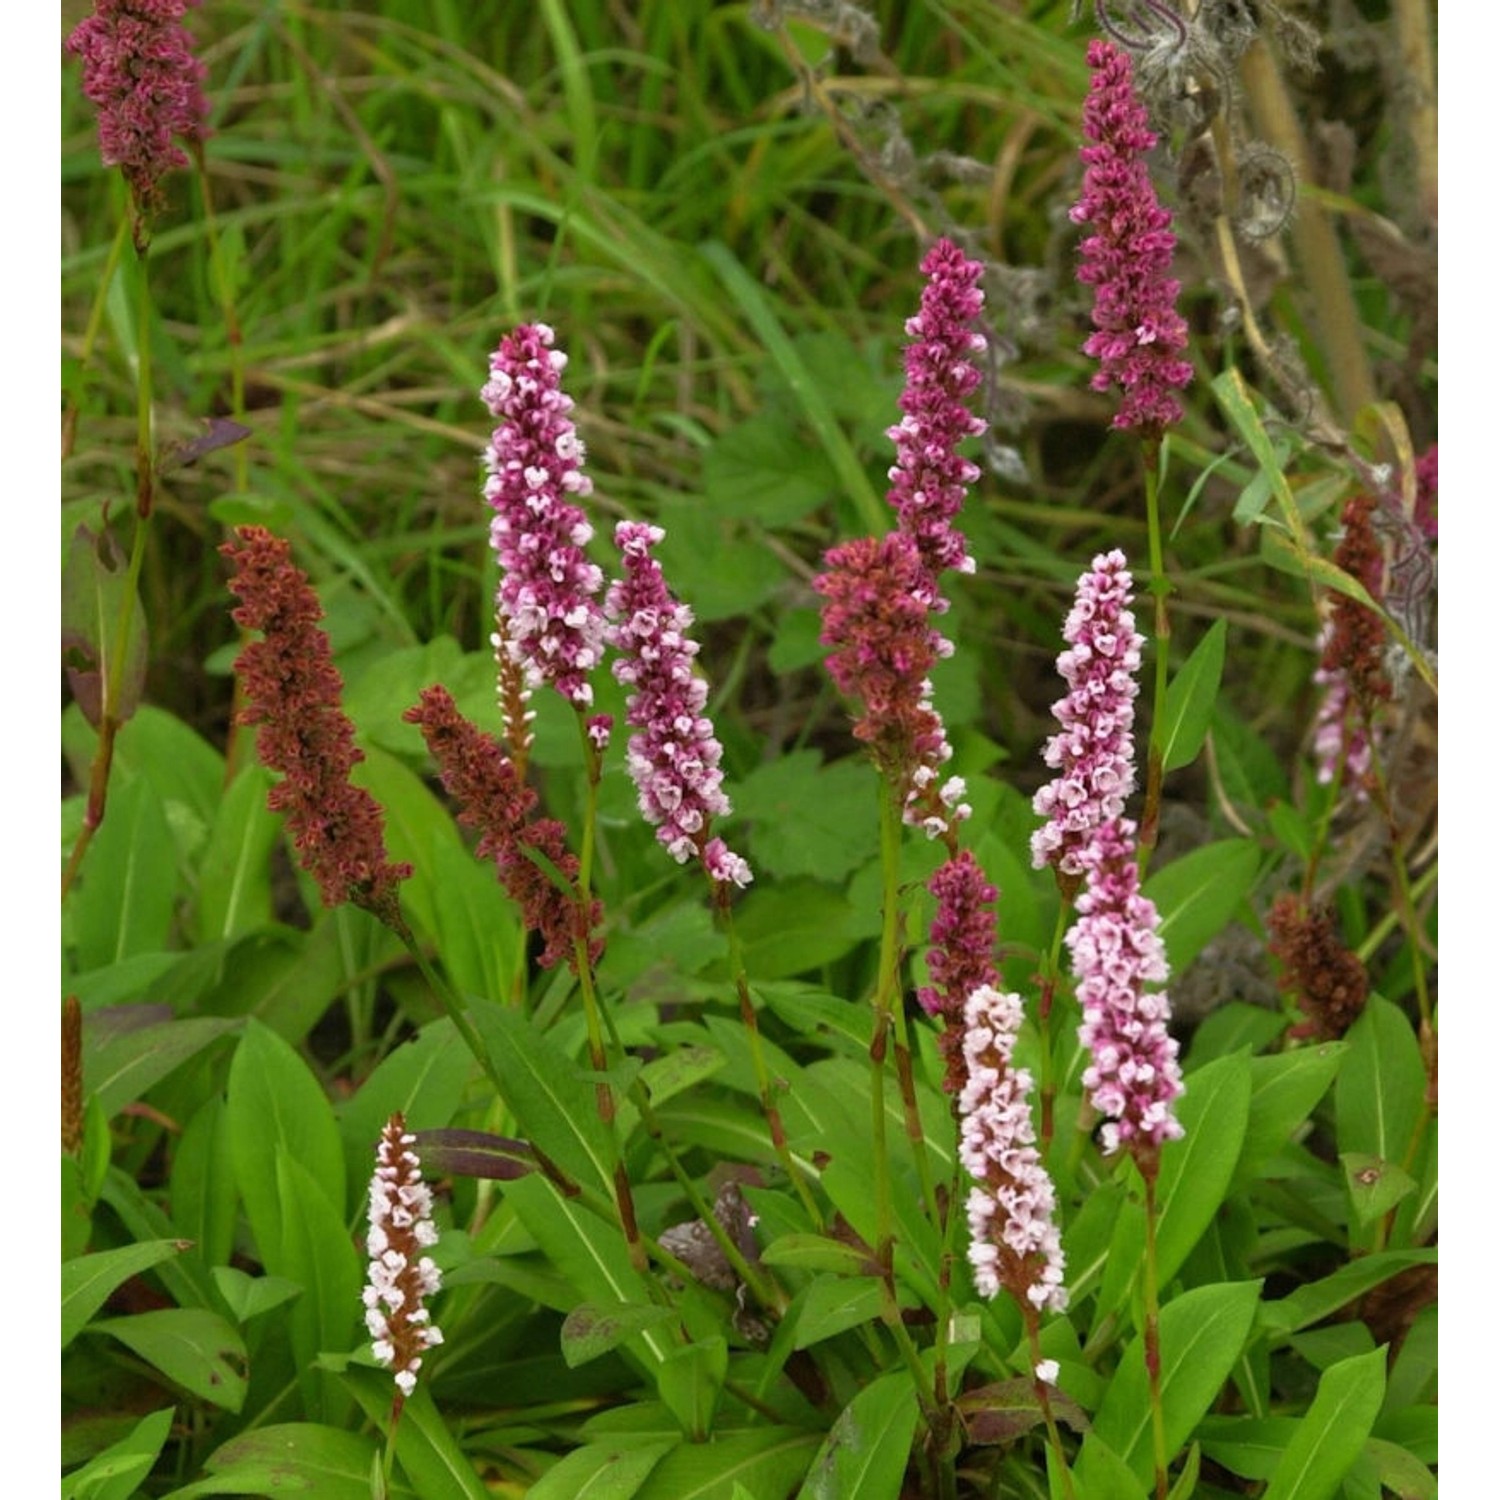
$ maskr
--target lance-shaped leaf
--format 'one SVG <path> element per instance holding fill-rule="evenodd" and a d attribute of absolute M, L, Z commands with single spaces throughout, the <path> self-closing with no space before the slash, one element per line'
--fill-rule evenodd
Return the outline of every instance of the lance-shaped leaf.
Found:
<path fill-rule="evenodd" d="M 416 1150 L 427 1176 L 452 1175 L 508 1181 L 538 1170 L 536 1158 L 527 1142 L 482 1131 L 458 1128 L 443 1128 L 416 1132 Z"/>
<path fill-rule="evenodd" d="M 116 724 L 125 722 L 139 705 L 148 659 L 148 645 L 144 618 L 132 597 L 127 614 L 128 573 L 121 550 L 110 532 L 96 533 L 81 525 L 73 535 L 64 565 L 62 580 L 62 652 L 71 691 L 91 726 L 100 727 L 106 681 L 117 681 L 117 694 L 110 706 Z M 121 620 L 128 622 L 120 662 L 114 659 L 122 643 Z"/>

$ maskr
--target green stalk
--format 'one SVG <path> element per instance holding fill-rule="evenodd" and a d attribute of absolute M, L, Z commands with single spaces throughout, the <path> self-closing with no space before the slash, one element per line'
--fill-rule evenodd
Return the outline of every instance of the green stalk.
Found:
<path fill-rule="evenodd" d="M 1020 1304 L 1026 1327 L 1034 1388 L 1043 1413 L 1050 1446 L 1055 1456 L 1067 1500 L 1076 1500 L 1075 1494 L 1066 1456 L 1051 1404 L 1048 1384 L 1035 1373 L 1042 1361 L 1039 1331 L 1040 1319 L 1036 1308 L 1025 1301 Z"/>
<path fill-rule="evenodd" d="M 85 329 L 79 359 L 79 387 L 89 367 L 102 324 L 109 291 L 115 277 L 129 230 L 129 220 L 122 217 L 98 280 Z M 69 401 L 63 418 L 62 459 L 66 460 L 73 452 L 79 415 L 79 396 L 75 394 Z"/>
<path fill-rule="evenodd" d="M 1143 1330 L 1146 1368 L 1149 1386 L 1157 1500 L 1168 1500 L 1167 1456 L 1161 1388 L 1160 1321 L 1158 1274 L 1156 1181 L 1158 1166 L 1156 1158 L 1138 1161 L 1145 1182 L 1146 1212 L 1146 1250 L 1144 1267 L 1145 1326 Z"/>
<path fill-rule="evenodd" d="M 1064 937 L 1072 907 L 1072 897 L 1062 894 L 1052 940 L 1044 967 L 1037 1016 L 1040 1043 L 1039 1066 L 1040 1118 L 1039 1152 L 1045 1158 L 1048 1153 L 1054 1132 L 1054 1113 L 1056 1082 L 1053 1065 L 1051 1026 L 1051 1012 L 1057 984 L 1061 976 L 1060 957 Z"/>
<path fill-rule="evenodd" d="M 871 1085 L 871 1124 L 874 1155 L 876 1210 L 875 1255 L 888 1296 L 892 1300 L 892 1186 L 884 1104 L 885 1065 L 893 1010 L 899 994 L 899 870 L 901 826 L 897 792 L 888 783 L 882 783 L 880 808 L 883 885 L 882 932 L 870 1049 Z"/>
<path fill-rule="evenodd" d="M 1150 589 L 1155 601 L 1154 648 L 1154 696 L 1148 755 L 1146 792 L 1139 836 L 1140 859 L 1144 865 L 1156 843 L 1159 827 L 1164 761 L 1163 741 L 1170 639 L 1170 622 L 1167 607 L 1170 584 L 1166 576 L 1161 528 L 1158 479 L 1159 437 L 1143 439 L 1142 450 L 1143 479 L 1146 503 L 1151 574 Z"/>

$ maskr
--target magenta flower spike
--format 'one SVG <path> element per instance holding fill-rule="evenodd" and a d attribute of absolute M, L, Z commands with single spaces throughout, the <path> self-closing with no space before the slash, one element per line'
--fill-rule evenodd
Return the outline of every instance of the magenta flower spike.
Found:
<path fill-rule="evenodd" d="M 1044 759 L 1059 775 L 1036 794 L 1033 810 L 1049 820 L 1032 835 L 1033 868 L 1053 865 L 1062 876 L 1078 879 L 1084 872 L 1082 855 L 1100 824 L 1121 816 L 1136 779 L 1132 730 L 1144 639 L 1136 630 L 1131 609 L 1133 580 L 1119 549 L 1097 556 L 1079 581 L 1074 602 L 1062 632 L 1069 648 L 1059 656 L 1057 666 L 1070 691 L 1052 707 L 1060 727 L 1045 746 Z"/>
<path fill-rule="evenodd" d="M 932 984 L 918 989 L 917 998 L 925 1013 L 943 1019 L 939 1042 L 946 1063 L 944 1089 L 956 1097 L 964 1087 L 964 1009 L 969 996 L 980 988 L 998 985 L 1000 976 L 994 962 L 996 923 L 994 907 L 999 895 L 972 853 L 965 849 L 944 862 L 932 875 L 928 888 L 938 904 L 930 931 L 931 948 L 927 964 Z"/>
<path fill-rule="evenodd" d="M 826 571 L 814 579 L 814 588 L 825 597 L 821 642 L 834 650 L 825 664 L 839 689 L 865 706 L 855 725 L 854 736 L 869 745 L 878 771 L 902 793 L 904 820 L 934 837 L 950 834 L 953 825 L 969 815 L 962 777 L 941 778 L 941 767 L 952 755 L 944 725 L 931 702 L 930 672 L 941 647 L 952 648 L 929 624 L 928 576 L 914 539 L 903 529 L 875 538 L 858 539 L 831 549 L 825 556 Z"/>
<path fill-rule="evenodd" d="M 937 581 L 945 568 L 972 574 L 975 566 L 962 533 L 953 525 L 972 482 L 980 475 L 979 467 L 958 455 L 958 445 L 966 438 L 983 432 L 988 424 L 970 411 L 967 402 L 982 382 L 982 373 L 971 357 L 984 351 L 986 341 L 972 326 L 985 304 L 979 284 L 983 268 L 947 239 L 939 239 L 920 263 L 926 279 L 919 313 L 907 321 L 906 382 L 900 401 L 903 419 L 886 431 L 897 448 L 897 462 L 889 471 L 888 501 L 897 511 L 901 529 L 913 539 L 925 574 L 924 591 L 928 608 L 939 614 L 948 608 Z"/>
<path fill-rule="evenodd" d="M 425 1351 L 443 1342 L 441 1331 L 433 1322 L 424 1301 L 441 1289 L 441 1273 L 425 1251 L 437 1243 L 439 1235 L 432 1221 L 432 1193 L 422 1178 L 419 1158 L 412 1149 L 416 1138 L 406 1131 L 402 1114 L 392 1114 L 377 1144 L 375 1171 L 370 1186 L 366 1247 L 369 1258 L 368 1280 L 363 1292 L 366 1323 L 377 1362 L 393 1370 L 400 1401 L 413 1394 Z"/>
<path fill-rule="evenodd" d="M 657 831 L 657 839 L 680 864 L 697 855 L 713 881 L 744 887 L 754 879 L 749 864 L 718 838 L 708 837 L 712 818 L 731 812 L 729 798 L 722 792 L 721 747 L 705 709 L 708 685 L 692 668 L 700 646 L 688 635 L 694 619 L 690 609 L 673 598 L 652 550 L 665 536 L 661 527 L 627 520 L 616 527 L 615 540 L 622 557 L 623 576 L 611 584 L 605 602 L 609 642 L 620 655 L 611 668 L 616 678 L 632 690 L 627 705 L 627 722 L 634 731 L 627 746 L 627 767 L 635 783 L 642 815 Z"/>
<path fill-rule="evenodd" d="M 605 623 L 597 598 L 603 586 L 603 572 L 584 555 L 594 531 L 577 503 L 592 492 L 592 483 L 582 470 L 586 452 L 570 417 L 574 402 L 559 387 L 567 356 L 553 348 L 555 334 L 546 324 L 524 325 L 505 337 L 490 361 L 490 379 L 480 393 L 498 423 L 486 452 L 485 496 L 494 511 L 490 538 L 502 568 L 496 608 L 504 623 L 493 644 L 523 668 L 528 687 L 547 682 L 580 711 L 592 705 L 590 674 L 602 658 Z"/>
<path fill-rule="evenodd" d="M 974 1181 L 967 1204 L 970 1233 L 969 1256 L 978 1293 L 992 1299 L 1003 1287 L 1024 1307 L 1061 1312 L 1066 1309 L 1065 1261 L 1055 1220 L 1055 1191 L 1035 1144 L 1029 1099 L 1033 1084 L 1028 1070 L 1012 1068 L 1011 1057 L 1023 1016 L 1020 997 L 985 985 L 972 992 L 964 1006 L 966 1081 L 959 1101 L 961 1162 Z"/>
<path fill-rule="evenodd" d="M 1089 143 L 1079 152 L 1085 165 L 1082 198 L 1070 211 L 1072 221 L 1094 228 L 1081 244 L 1077 279 L 1096 288 L 1092 319 L 1096 331 L 1084 342 L 1083 351 L 1101 362 L 1090 383 L 1097 392 L 1117 386 L 1124 395 L 1112 426 L 1157 435 L 1183 416 L 1176 392 L 1190 382 L 1193 366 L 1180 357 L 1187 344 L 1187 327 L 1176 306 L 1180 283 L 1169 275 L 1176 243 L 1170 211 L 1160 205 L 1143 157 L 1158 142 L 1134 85 L 1131 56 L 1108 41 L 1096 39 L 1089 44 L 1087 56 L 1093 76 L 1083 118 L 1083 132 Z"/>
<path fill-rule="evenodd" d="M 185 12 L 200 0 L 96 0 L 94 11 L 69 34 L 65 48 L 83 61 L 83 93 L 96 108 L 101 158 L 106 166 L 119 166 L 129 185 L 138 216 L 146 217 L 161 204 L 160 178 L 168 171 L 188 166 L 188 157 L 175 143 L 178 138 L 197 143 L 204 138 L 208 105 L 201 87 L 206 71 L 194 55 L 192 37 L 180 23 Z M 139 221 L 136 236 L 138 248 L 143 242 Z"/>
<path fill-rule="evenodd" d="M 1087 884 L 1077 903 L 1079 918 L 1066 935 L 1083 1015 L 1078 1037 L 1092 1058 L 1081 1079 L 1094 1106 L 1105 1119 L 1101 1141 L 1106 1156 L 1125 1145 L 1145 1170 L 1153 1167 L 1160 1146 L 1184 1133 L 1172 1106 L 1183 1090 L 1176 1043 L 1166 1030 L 1171 1007 L 1165 993 L 1145 988 L 1166 981 L 1168 970 L 1155 904 L 1140 893 L 1135 824 L 1127 819 L 1112 819 L 1099 827 L 1081 855 Z"/>

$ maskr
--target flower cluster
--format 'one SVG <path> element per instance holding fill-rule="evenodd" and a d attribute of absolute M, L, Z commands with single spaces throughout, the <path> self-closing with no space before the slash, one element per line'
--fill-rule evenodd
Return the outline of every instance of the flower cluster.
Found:
<path fill-rule="evenodd" d="M 915 540 L 900 529 L 880 539 L 864 538 L 837 546 L 825 554 L 826 571 L 814 579 L 814 586 L 825 598 L 820 642 L 834 649 L 826 665 L 839 690 L 865 705 L 853 733 L 869 746 L 878 771 L 903 794 L 905 821 L 922 826 L 931 837 L 944 834 L 970 811 L 961 800 L 966 790 L 961 777 L 940 780 L 940 768 L 952 755 L 943 723 L 932 704 L 930 674 L 943 638 L 930 628 L 924 568 Z"/>
<path fill-rule="evenodd" d="M 325 906 L 354 902 L 394 928 L 400 925 L 398 885 L 412 873 L 409 865 L 387 862 L 382 811 L 367 791 L 350 784 L 350 772 L 365 756 L 355 745 L 353 727 L 341 707 L 342 684 L 326 634 L 317 626 L 323 611 L 305 574 L 291 563 L 289 544 L 261 527 L 243 527 L 219 550 L 236 565 L 229 589 L 241 600 L 232 617 L 244 628 L 263 632 L 264 639 L 245 646 L 235 663 L 245 702 L 239 722 L 258 726 L 257 751 L 261 762 L 284 777 L 268 795 L 268 806 L 285 814 L 302 864 L 319 884 Z"/>
<path fill-rule="evenodd" d="M 937 584 L 940 572 L 950 568 L 972 574 L 975 565 L 962 534 L 952 524 L 963 505 L 968 486 L 980 475 L 978 467 L 958 454 L 959 443 L 984 431 L 987 424 L 965 404 L 982 382 L 982 372 L 969 356 L 985 351 L 985 340 L 972 326 L 984 306 L 984 295 L 978 285 L 983 268 L 947 239 L 938 240 L 923 259 L 921 269 L 926 278 L 919 313 L 907 321 L 906 382 L 899 402 L 904 418 L 886 431 L 898 450 L 887 498 L 898 514 L 900 529 L 913 539 L 925 573 L 926 604 L 936 613 L 948 609 Z"/>
<path fill-rule="evenodd" d="M 1172 1105 L 1183 1089 L 1175 1039 L 1168 1034 L 1169 1002 L 1164 992 L 1147 992 L 1146 985 L 1165 982 L 1168 972 L 1156 906 L 1140 893 L 1134 822 L 1116 817 L 1097 828 L 1081 856 L 1087 882 L 1076 906 L 1080 917 L 1066 935 L 1084 1019 L 1078 1035 L 1092 1058 L 1081 1079 L 1095 1108 L 1106 1118 L 1101 1141 L 1106 1155 L 1125 1145 L 1143 1166 L 1153 1162 L 1160 1145 L 1183 1134 Z"/>
<path fill-rule="evenodd" d="M 754 878 L 747 862 L 709 834 L 712 817 L 729 814 L 732 806 L 722 790 L 721 746 L 704 711 L 708 684 L 692 670 L 699 646 L 689 635 L 693 613 L 671 595 L 652 550 L 665 536 L 660 527 L 629 521 L 619 523 L 614 537 L 622 557 L 623 576 L 611 584 L 605 603 L 609 643 L 620 655 L 611 668 L 616 678 L 630 689 L 626 719 L 634 732 L 627 747 L 627 766 L 638 791 L 640 809 L 647 822 L 657 828 L 657 838 L 679 864 L 697 854 L 713 881 L 745 886 Z"/>
<path fill-rule="evenodd" d="M 1275 901 L 1270 915 L 1271 951 L 1281 963 L 1286 987 L 1295 994 L 1307 1019 L 1292 1029 L 1295 1035 L 1335 1040 L 1344 1034 L 1364 1010 L 1368 995 L 1368 974 L 1359 959 L 1341 940 L 1331 911 L 1310 911 L 1295 895 L 1284 891 Z"/>
<path fill-rule="evenodd" d="M 369 1225 L 365 1247 L 370 1258 L 367 1284 L 363 1291 L 366 1325 L 373 1342 L 373 1355 L 381 1365 L 392 1369 L 401 1399 L 412 1395 L 425 1351 L 443 1342 L 441 1331 L 432 1321 L 424 1300 L 441 1289 L 441 1275 L 431 1258 L 422 1252 L 438 1243 L 438 1233 L 432 1221 L 431 1189 L 422 1181 L 419 1158 L 411 1149 L 416 1137 L 406 1132 L 403 1116 L 398 1112 L 386 1123 L 377 1146 L 377 1164 L 369 1189 Z"/>
<path fill-rule="evenodd" d="M 1432 543 L 1438 539 L 1438 445 L 1434 442 L 1417 461 L 1415 466 L 1416 490 L 1413 518 L 1423 537 Z"/>
<path fill-rule="evenodd" d="M 150 212 L 160 205 L 159 180 L 167 171 L 187 166 L 188 160 L 173 138 L 201 141 L 208 105 L 202 90 L 205 68 L 194 56 L 191 36 L 180 23 L 183 14 L 200 0 L 96 0 L 94 11 L 67 37 L 66 48 L 83 61 L 83 93 L 96 108 L 101 158 L 106 166 L 120 166 L 139 212 Z"/>
<path fill-rule="evenodd" d="M 1099 825 L 1120 816 L 1135 784 L 1133 724 L 1143 637 L 1137 632 L 1130 608 L 1132 581 L 1123 552 L 1116 550 L 1094 557 L 1090 570 L 1082 575 L 1063 633 L 1069 648 L 1058 657 L 1058 668 L 1070 692 L 1052 707 L 1061 729 L 1048 740 L 1044 753 L 1046 763 L 1060 774 L 1035 795 L 1034 810 L 1049 820 L 1032 835 L 1033 867 L 1054 866 L 1061 875 L 1076 878 L 1083 874 L 1082 857 Z"/>
<path fill-rule="evenodd" d="M 1113 426 L 1158 434 L 1183 416 L 1175 391 L 1189 383 L 1193 367 L 1180 357 L 1187 344 L 1187 326 L 1175 307 L 1180 283 L 1169 275 L 1176 243 L 1170 212 L 1159 203 L 1143 157 L 1157 144 L 1144 106 L 1135 90 L 1130 55 L 1105 40 L 1091 41 L 1087 57 L 1094 76 L 1084 109 L 1083 133 L 1091 143 L 1080 150 L 1085 169 L 1081 200 L 1069 211 L 1072 221 L 1094 228 L 1081 244 L 1078 280 L 1096 288 L 1092 319 L 1096 331 L 1084 342 L 1084 352 L 1101 362 L 1090 383 L 1097 392 L 1119 387 L 1124 395 Z"/>
<path fill-rule="evenodd" d="M 938 904 L 931 928 L 928 970 L 933 984 L 919 988 L 916 998 L 926 1013 L 944 1020 L 939 1042 L 946 1064 L 944 1089 L 957 1096 L 964 1086 L 964 1009 L 969 996 L 981 988 L 997 985 L 1000 977 L 993 960 L 996 937 L 994 905 L 999 894 L 971 852 L 964 850 L 944 862 L 934 873 L 927 887 Z"/>
<path fill-rule="evenodd" d="M 961 1163 L 976 1183 L 969 1193 L 970 1258 L 979 1295 L 990 1299 L 1003 1287 L 1025 1307 L 1063 1312 L 1067 1305 L 1063 1254 L 1054 1218 L 1055 1190 L 1037 1151 L 1029 1103 L 1032 1081 L 1028 1071 L 1011 1067 L 1011 1059 L 1022 1016 L 1020 997 L 983 985 L 970 995 L 964 1007 L 966 1080 L 959 1102 Z"/>
<path fill-rule="evenodd" d="M 490 379 L 480 393 L 498 423 L 484 457 L 488 473 L 484 493 L 495 513 L 490 538 L 502 568 L 496 607 L 505 622 L 494 643 L 524 667 L 529 685 L 548 681 L 574 706 L 584 709 L 593 702 L 589 675 L 601 660 L 605 622 L 596 597 L 603 586 L 603 572 L 584 555 L 594 531 L 574 499 L 588 497 L 593 485 L 582 469 L 585 453 L 570 416 L 574 402 L 559 387 L 566 356 L 553 348 L 554 332 L 545 323 L 523 325 L 504 338 L 490 361 Z"/>
<path fill-rule="evenodd" d="M 479 829 L 478 857 L 494 859 L 502 885 L 521 910 L 525 924 L 544 940 L 539 965 L 549 969 L 566 957 L 576 966 L 575 935 L 594 932 L 602 920 L 602 906 L 596 899 L 585 914 L 576 895 L 559 888 L 532 855 L 540 855 L 571 884 L 579 874 L 579 861 L 566 847 L 564 826 L 555 819 L 531 819 L 537 794 L 523 782 L 499 743 L 462 717 L 447 689 L 435 685 L 424 690 L 418 704 L 404 713 L 403 720 L 418 726 L 438 767 L 443 786 L 459 805 L 458 823 Z M 602 952 L 602 939 L 589 937 L 590 961 L 596 961 Z"/>

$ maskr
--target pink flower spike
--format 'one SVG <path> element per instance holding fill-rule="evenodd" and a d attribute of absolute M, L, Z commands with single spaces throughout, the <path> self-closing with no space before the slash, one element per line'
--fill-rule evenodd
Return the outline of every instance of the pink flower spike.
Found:
<path fill-rule="evenodd" d="M 377 1146 L 375 1172 L 369 1189 L 369 1223 L 366 1246 L 370 1260 L 367 1283 L 363 1292 L 366 1323 L 377 1362 L 394 1370 L 399 1402 L 413 1394 L 425 1351 L 443 1342 L 441 1331 L 432 1321 L 424 1301 L 441 1289 L 441 1274 L 431 1258 L 421 1252 L 437 1244 L 438 1234 L 433 1222 L 431 1189 L 422 1181 L 419 1158 L 412 1149 L 416 1137 L 406 1132 L 403 1116 L 398 1112 L 386 1123 Z"/>
<path fill-rule="evenodd" d="M 567 356 L 553 349 L 554 331 L 543 323 L 522 326 L 504 338 L 490 361 L 491 378 L 480 393 L 498 423 L 486 452 L 485 496 L 495 513 L 490 536 L 502 570 L 496 605 L 503 622 L 496 644 L 524 668 L 528 685 L 549 682 L 574 706 L 584 710 L 592 704 L 591 672 L 601 661 L 605 622 L 596 597 L 603 587 L 603 573 L 583 552 L 594 532 L 575 500 L 588 497 L 593 485 L 583 471 L 585 451 L 570 417 L 574 402 L 559 387 Z"/>
<path fill-rule="evenodd" d="M 924 572 L 925 603 L 937 614 L 948 609 L 937 582 L 942 570 L 975 571 L 962 534 L 952 524 L 961 509 L 970 484 L 980 475 L 978 467 L 958 454 L 959 443 L 984 431 L 987 423 L 970 411 L 967 402 L 982 382 L 982 373 L 971 357 L 985 350 L 984 337 L 972 329 L 985 297 L 978 284 L 984 268 L 947 239 L 939 239 L 920 264 L 927 281 L 918 314 L 907 321 L 906 331 L 911 341 L 905 353 L 906 385 L 899 402 L 904 418 L 886 432 L 897 448 L 897 463 L 889 470 L 888 502 L 897 510 L 901 527 L 915 542 Z"/>
<path fill-rule="evenodd" d="M 1191 381 L 1192 365 L 1179 357 L 1187 344 L 1187 327 L 1176 306 L 1180 283 L 1169 275 L 1176 244 L 1171 212 L 1160 205 L 1143 157 L 1158 143 L 1134 86 L 1131 57 L 1109 41 L 1092 40 L 1087 56 L 1093 76 L 1083 118 L 1083 133 L 1090 142 L 1079 153 L 1085 165 L 1082 198 L 1070 211 L 1072 221 L 1094 227 L 1081 244 L 1077 280 L 1096 287 L 1092 318 L 1095 329 L 1082 350 L 1101 364 L 1089 383 L 1096 392 L 1118 386 L 1124 395 L 1112 426 L 1157 435 L 1182 418 L 1182 406 L 1175 393 Z"/>
<path fill-rule="evenodd" d="M 1022 1019 L 1021 998 L 986 985 L 976 989 L 966 1002 L 964 1052 L 968 1076 L 959 1101 L 961 1162 L 976 1184 L 968 1196 L 969 1254 L 978 1293 L 992 1299 L 1003 1287 L 1024 1306 L 1061 1312 L 1066 1309 L 1065 1261 L 1055 1220 L 1055 1190 L 1036 1148 L 1029 1099 L 1033 1083 L 1028 1071 L 1011 1067 L 1011 1057 Z"/>
<path fill-rule="evenodd" d="M 1133 580 L 1119 549 L 1094 557 L 1090 570 L 1082 575 L 1062 635 L 1070 648 L 1058 656 L 1058 668 L 1070 692 L 1052 707 L 1061 729 L 1046 743 L 1044 759 L 1059 775 L 1035 795 L 1034 810 L 1049 820 L 1032 837 L 1033 868 L 1052 864 L 1062 875 L 1076 878 L 1083 874 L 1082 854 L 1100 823 L 1121 816 L 1136 779 L 1132 731 L 1143 643 L 1130 608 Z"/>
<path fill-rule="evenodd" d="M 149 214 L 161 205 L 160 179 L 167 171 L 188 166 L 188 159 L 173 138 L 199 142 L 208 134 L 204 122 L 209 109 L 201 87 L 206 71 L 194 55 L 192 37 L 180 23 L 185 12 L 200 0 L 96 0 L 93 13 L 79 24 L 67 38 L 66 48 L 83 60 L 83 92 L 96 109 L 101 157 L 105 165 L 121 167 L 139 214 Z M 137 225 L 137 245 L 141 244 L 141 227 Z"/>
<path fill-rule="evenodd" d="M 1106 1156 L 1124 1145 L 1146 1170 L 1162 1144 L 1184 1134 L 1172 1105 L 1183 1090 L 1176 1042 L 1167 1031 L 1170 1006 L 1165 992 L 1147 992 L 1146 985 L 1163 983 L 1169 975 L 1155 905 L 1140 893 L 1134 822 L 1114 818 L 1098 828 L 1082 855 L 1087 885 L 1077 902 L 1078 920 L 1066 935 L 1084 1019 L 1078 1036 L 1092 1058 L 1081 1079 L 1095 1108 L 1106 1118 L 1101 1141 Z"/>
<path fill-rule="evenodd" d="M 635 731 L 627 745 L 627 766 L 637 788 L 640 809 L 647 822 L 657 828 L 657 839 L 680 864 L 697 855 L 713 881 L 745 887 L 754 878 L 747 862 L 709 834 L 712 818 L 729 814 L 732 806 L 722 790 L 721 746 L 704 711 L 708 685 L 692 668 L 700 646 L 688 634 L 694 619 L 689 608 L 675 600 L 651 551 L 665 536 L 660 527 L 628 521 L 618 524 L 614 538 L 622 556 L 623 576 L 610 585 L 605 602 L 609 642 L 620 655 L 611 668 L 616 678 L 633 690 L 627 702 L 627 722 Z"/>
<path fill-rule="evenodd" d="M 927 887 L 938 904 L 931 927 L 928 969 L 933 984 L 919 988 L 916 999 L 929 1016 L 941 1016 L 943 1025 L 938 1041 L 946 1063 L 943 1089 L 956 1097 L 962 1090 L 966 1076 L 963 1057 L 964 1008 L 969 996 L 982 987 L 998 985 L 1000 976 L 995 966 L 996 922 L 994 906 L 999 894 L 971 852 L 963 850 L 936 869 Z"/>

